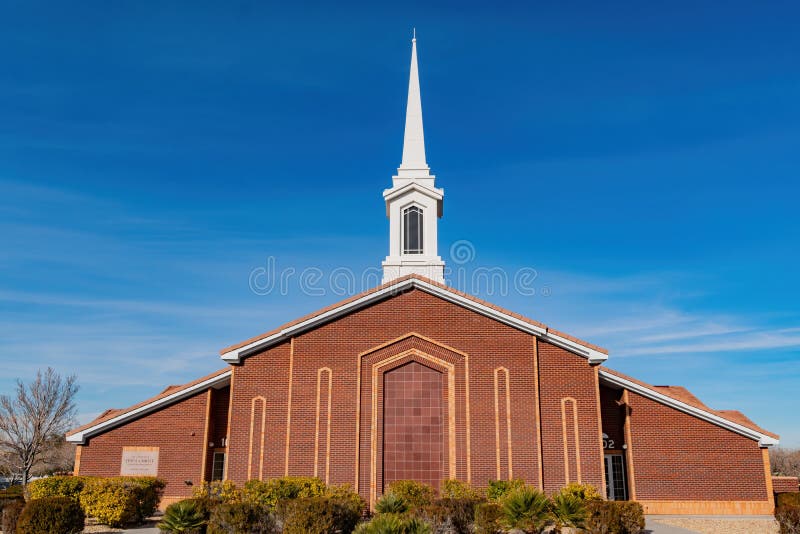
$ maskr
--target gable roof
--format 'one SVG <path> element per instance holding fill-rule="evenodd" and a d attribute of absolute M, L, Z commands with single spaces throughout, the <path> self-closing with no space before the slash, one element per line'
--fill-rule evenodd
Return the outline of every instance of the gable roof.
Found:
<path fill-rule="evenodd" d="M 762 448 L 777 445 L 779 441 L 779 436 L 765 430 L 754 423 L 740 412 L 733 410 L 713 410 L 703 403 L 685 388 L 678 386 L 653 386 L 606 367 L 601 367 L 599 371 L 600 379 L 606 383 L 627 389 L 645 397 L 744 436 L 757 441 Z"/>
<path fill-rule="evenodd" d="M 210 387 L 222 387 L 229 381 L 232 373 L 230 368 L 228 367 L 182 385 L 170 386 L 159 394 L 146 400 L 124 409 L 111 409 L 104 412 L 94 420 L 70 431 L 66 437 L 67 441 L 83 445 L 87 439 L 98 434 L 186 398 L 202 391 Z"/>
<path fill-rule="evenodd" d="M 394 280 L 362 293 L 348 298 L 272 330 L 221 350 L 221 357 L 225 362 L 238 363 L 244 358 L 307 330 L 320 326 L 339 317 L 411 289 L 416 289 L 471 310 L 523 331 L 527 332 L 585 358 L 592 364 L 604 362 L 608 357 L 608 350 L 550 328 L 546 325 L 500 307 L 424 277 L 412 274 Z"/>

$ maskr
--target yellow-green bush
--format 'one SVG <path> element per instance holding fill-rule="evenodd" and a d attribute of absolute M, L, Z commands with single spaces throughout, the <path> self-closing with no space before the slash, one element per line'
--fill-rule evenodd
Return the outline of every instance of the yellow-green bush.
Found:
<path fill-rule="evenodd" d="M 117 527 L 137 521 L 139 513 L 139 502 L 140 490 L 136 484 L 125 480 L 122 476 L 113 478 L 91 478 L 87 480 L 83 490 L 80 495 L 80 504 L 87 516 L 93 517 L 99 522 L 113 527 Z"/>
<path fill-rule="evenodd" d="M 563 495 L 571 495 L 583 501 L 603 500 L 603 497 L 595 486 L 588 484 L 583 484 L 575 482 L 572 482 L 561 488 L 557 493 Z"/>
<path fill-rule="evenodd" d="M 442 480 L 440 492 L 442 498 L 455 499 L 478 499 L 483 497 L 482 492 L 472 487 L 470 483 L 454 479 L 448 479 L 443 481 Z"/>
<path fill-rule="evenodd" d="M 52 476 L 31 481 L 27 486 L 27 490 L 30 499 L 39 499 L 47 497 L 67 497 L 77 501 L 88 477 L 72 476 Z"/>
<path fill-rule="evenodd" d="M 211 482 L 203 482 L 203 484 L 195 488 L 193 492 L 193 497 L 197 499 L 204 499 L 214 503 L 222 503 L 229 504 L 241 502 L 243 498 L 243 492 L 231 481 L 213 481 Z"/>
<path fill-rule="evenodd" d="M 429 505 L 433 502 L 436 496 L 434 488 L 427 484 L 421 482 L 410 480 L 401 480 L 390 483 L 387 489 L 387 493 L 392 493 L 406 502 L 412 510 L 418 508 Z"/>
<path fill-rule="evenodd" d="M 300 498 L 316 497 L 325 495 L 328 489 L 324 482 L 318 478 L 312 477 L 283 477 L 272 479 L 267 481 L 251 480 L 245 484 L 243 495 L 245 500 L 265 506 L 276 507 L 280 501 L 288 501 Z"/>

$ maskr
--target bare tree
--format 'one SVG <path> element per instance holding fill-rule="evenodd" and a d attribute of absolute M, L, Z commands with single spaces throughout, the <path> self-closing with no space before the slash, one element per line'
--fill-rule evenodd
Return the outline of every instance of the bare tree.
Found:
<path fill-rule="evenodd" d="M 773 475 L 793 476 L 800 477 L 800 449 L 790 449 L 778 447 L 770 449 L 770 459 Z"/>
<path fill-rule="evenodd" d="M 26 485 L 38 460 L 53 447 L 54 437 L 64 435 L 74 421 L 75 409 L 74 397 L 78 389 L 75 375 L 63 378 L 50 367 L 45 371 L 38 371 L 34 381 L 27 385 L 17 379 L 15 396 L 0 395 L 0 454 L 7 455 L 11 459 L 13 468 L 20 475 L 22 484 Z"/>

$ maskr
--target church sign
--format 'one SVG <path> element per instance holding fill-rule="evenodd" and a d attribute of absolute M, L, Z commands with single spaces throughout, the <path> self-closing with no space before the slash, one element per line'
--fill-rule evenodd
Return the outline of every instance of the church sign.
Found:
<path fill-rule="evenodd" d="M 123 476 L 156 476 L 158 471 L 158 467 L 159 447 L 124 447 L 122 453 L 121 467 L 120 474 Z"/>

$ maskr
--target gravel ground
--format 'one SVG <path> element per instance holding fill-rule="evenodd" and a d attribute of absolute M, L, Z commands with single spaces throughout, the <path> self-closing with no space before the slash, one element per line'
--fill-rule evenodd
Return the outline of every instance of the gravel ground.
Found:
<path fill-rule="evenodd" d="M 703 534 L 779 534 L 779 529 L 776 521 L 771 518 L 702 518 L 674 517 L 653 519 L 652 522 L 683 528 Z"/>

